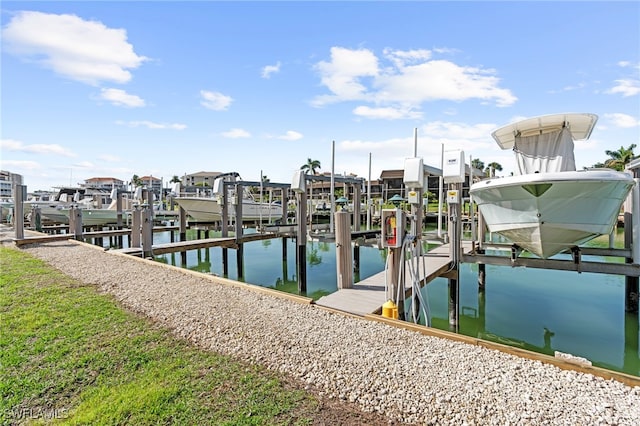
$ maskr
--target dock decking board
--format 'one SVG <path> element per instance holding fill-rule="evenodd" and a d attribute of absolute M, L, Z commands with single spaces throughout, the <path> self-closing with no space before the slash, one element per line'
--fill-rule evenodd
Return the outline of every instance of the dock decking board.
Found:
<path fill-rule="evenodd" d="M 324 296 L 316 301 L 316 304 L 322 306 L 358 315 L 364 315 L 374 313 L 379 310 L 386 301 L 385 288 L 385 276 L 386 272 L 382 271 L 356 283 L 349 289 L 341 289 L 329 295 Z M 423 285 L 440 276 L 448 269 L 450 264 L 449 251 L 449 244 L 436 247 L 422 256 L 425 261 L 427 274 L 423 275 L 424 271 L 420 268 L 420 278 Z M 405 275 L 405 288 L 410 287 L 409 277 Z"/>

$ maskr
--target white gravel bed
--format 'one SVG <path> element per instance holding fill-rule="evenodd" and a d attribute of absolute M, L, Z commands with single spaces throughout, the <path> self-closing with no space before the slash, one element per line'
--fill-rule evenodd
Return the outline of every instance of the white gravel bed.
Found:
<path fill-rule="evenodd" d="M 396 421 L 423 424 L 504 425 L 640 425 L 640 387 L 632 388 L 613 380 L 607 380 L 588 374 L 562 370 L 554 366 L 467 344 L 419 334 L 378 323 L 327 312 L 312 305 L 304 305 L 241 288 L 225 285 L 175 269 L 167 268 L 69 242 L 26 247 L 22 250 L 46 261 L 67 274 L 111 294 L 125 306 L 150 318 L 201 347 L 265 365 L 271 369 L 287 373 L 330 397 L 357 404 L 363 411 L 377 411 Z"/>

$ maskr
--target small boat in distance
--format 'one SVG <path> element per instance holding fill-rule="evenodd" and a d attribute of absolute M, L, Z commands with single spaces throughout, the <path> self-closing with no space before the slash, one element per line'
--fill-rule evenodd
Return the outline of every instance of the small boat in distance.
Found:
<path fill-rule="evenodd" d="M 574 155 L 574 140 L 589 139 L 597 120 L 597 115 L 585 113 L 568 113 L 548 115 L 531 118 L 507 125 L 494 131 L 491 135 L 502 149 L 512 149 L 516 157 L 518 170 L 516 175 L 502 178 L 490 178 L 473 184 L 470 189 L 470 195 L 477 204 L 490 232 L 500 234 L 518 246 L 544 259 L 584 243 L 598 236 L 611 233 L 617 221 L 622 204 L 635 183 L 629 174 L 603 168 L 576 171 Z"/>

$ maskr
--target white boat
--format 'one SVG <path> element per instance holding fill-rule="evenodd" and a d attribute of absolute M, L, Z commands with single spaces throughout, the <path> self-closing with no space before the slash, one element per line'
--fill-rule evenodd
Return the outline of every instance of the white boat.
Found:
<path fill-rule="evenodd" d="M 187 215 L 195 222 L 207 223 L 220 221 L 222 218 L 222 207 L 218 198 L 210 196 L 192 197 L 175 197 L 175 202 L 186 211 Z M 282 215 L 282 205 L 275 203 L 261 203 L 254 200 L 245 198 L 242 202 L 242 217 L 243 221 L 275 221 L 281 219 Z M 235 215 L 235 206 L 230 206 L 228 215 L 232 219 Z"/>
<path fill-rule="evenodd" d="M 518 170 L 515 176 L 500 178 L 492 178 L 475 183 L 470 187 L 470 195 L 477 204 L 489 231 L 503 236 L 516 245 L 544 259 L 584 243 L 600 235 L 611 233 L 616 223 L 622 205 L 634 184 L 634 180 L 629 174 L 608 169 L 591 169 L 576 171 L 574 155 L 574 140 L 589 139 L 597 120 L 596 114 L 578 113 L 569 113 L 535 117 L 507 125 L 493 132 L 492 136 L 502 149 L 512 149 L 516 155 Z"/>
<path fill-rule="evenodd" d="M 206 223 L 210 223 L 217 222 L 222 220 L 222 183 L 227 178 L 231 178 L 230 182 L 237 177 L 237 173 L 228 173 L 216 179 L 214 183 L 214 189 L 211 193 L 205 190 L 200 191 L 193 196 L 179 196 L 174 198 L 175 203 L 184 209 L 193 222 Z M 245 189 L 242 196 L 242 222 L 255 221 L 261 221 L 274 222 L 282 218 L 282 204 L 275 202 L 260 202 L 254 199 L 252 195 Z M 234 199 L 234 194 L 229 193 L 228 199 L 230 202 L 228 213 L 230 219 L 235 218 L 235 204 L 230 201 Z"/>
<path fill-rule="evenodd" d="M 82 222 L 84 226 L 101 226 L 117 223 L 117 201 L 113 198 L 109 206 L 103 207 L 98 206 L 102 203 L 97 203 L 92 194 L 87 194 L 84 188 L 68 188 L 64 187 L 59 189 L 58 194 L 50 200 L 37 200 L 35 199 L 24 202 L 24 208 L 28 221 L 33 207 L 38 207 L 42 218 L 48 222 L 60 224 L 69 224 L 69 220 L 70 208 L 72 205 L 82 210 Z M 133 204 L 133 200 L 125 198 L 123 204 L 122 220 L 125 222 Z"/>
<path fill-rule="evenodd" d="M 82 215 L 82 222 L 83 226 L 104 226 L 117 224 L 117 220 L 118 214 L 117 210 L 108 208 L 86 208 L 82 207 L 80 208 Z M 66 207 L 59 210 L 64 217 L 64 223 L 68 225 L 69 221 L 70 208 Z M 128 215 L 130 215 L 130 210 L 121 212 L 122 223 L 128 223 Z"/>
<path fill-rule="evenodd" d="M 64 214 L 63 209 L 74 203 L 80 206 L 87 206 L 94 201 L 92 198 L 85 196 L 85 188 L 64 187 L 60 187 L 57 194 L 44 194 L 30 199 L 23 202 L 23 209 L 26 219 L 30 220 L 31 209 L 37 206 L 40 210 L 42 220 L 57 224 L 68 224 L 68 215 Z"/>

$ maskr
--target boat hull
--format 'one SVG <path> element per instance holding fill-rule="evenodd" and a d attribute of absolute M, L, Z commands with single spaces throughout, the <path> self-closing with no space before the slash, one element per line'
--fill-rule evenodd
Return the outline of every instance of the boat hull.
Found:
<path fill-rule="evenodd" d="M 578 245 L 582 244 L 600 235 L 611 233 L 616 223 L 622 204 L 635 183 L 630 175 L 610 170 L 587 170 L 577 171 L 524 175 L 481 181 L 471 186 L 470 193 L 476 203 L 490 232 L 500 234 L 515 244 L 542 258 L 547 258 Z"/>
<path fill-rule="evenodd" d="M 222 221 L 222 207 L 216 198 L 192 197 L 178 197 L 174 199 L 177 204 L 184 209 L 194 222 L 207 223 Z M 244 200 L 242 206 L 242 217 L 243 221 L 274 221 L 282 218 L 282 206 L 274 203 L 260 203 L 250 200 Z M 229 217 L 235 216 L 235 210 L 232 206 L 229 210 Z"/>

